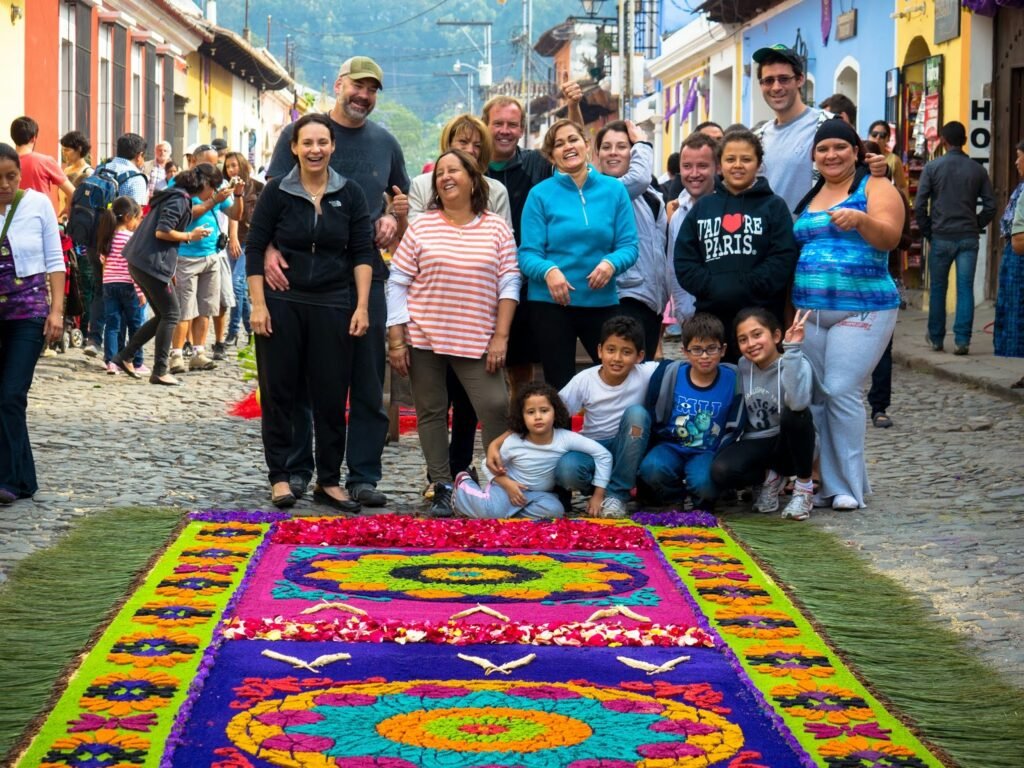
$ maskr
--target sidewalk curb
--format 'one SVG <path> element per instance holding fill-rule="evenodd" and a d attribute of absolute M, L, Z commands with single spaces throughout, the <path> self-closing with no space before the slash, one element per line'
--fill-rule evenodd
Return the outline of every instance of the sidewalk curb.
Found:
<path fill-rule="evenodd" d="M 949 381 L 968 385 L 1015 404 L 1024 404 L 1024 389 L 1013 389 L 1008 386 L 995 383 L 988 379 L 955 371 L 936 365 L 930 360 L 921 356 L 902 352 L 894 348 L 892 353 L 894 362 L 915 371 L 926 372 Z"/>

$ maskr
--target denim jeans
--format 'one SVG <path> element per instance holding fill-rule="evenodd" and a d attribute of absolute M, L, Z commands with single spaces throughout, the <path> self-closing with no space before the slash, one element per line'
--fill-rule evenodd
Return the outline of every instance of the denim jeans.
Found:
<path fill-rule="evenodd" d="M 127 331 L 127 338 L 131 338 L 141 326 L 143 321 L 139 302 L 133 283 L 108 283 L 103 286 L 104 320 L 104 338 L 103 361 L 108 364 L 114 356 L 121 351 L 125 344 L 125 331 Z M 132 362 L 135 367 L 143 364 L 143 353 L 141 347 L 135 354 Z"/>
<path fill-rule="evenodd" d="M 230 309 L 229 322 L 227 332 L 228 336 L 237 336 L 240 326 L 244 326 L 247 333 L 251 333 L 250 318 L 250 306 L 246 275 L 245 256 L 244 252 L 238 257 L 240 258 L 228 261 L 231 265 L 232 286 L 236 302 L 235 306 Z"/>
<path fill-rule="evenodd" d="M 642 405 L 633 405 L 626 409 L 620 422 L 619 430 L 614 438 L 597 441 L 612 454 L 612 471 L 606 494 L 625 502 L 629 500 L 631 489 L 635 486 L 638 469 L 647 447 L 650 435 L 651 420 L 648 412 Z M 587 493 L 591 491 L 595 468 L 593 456 L 577 451 L 569 451 L 559 459 L 555 470 L 556 486 Z"/>
<path fill-rule="evenodd" d="M 35 466 L 29 439 L 27 420 L 27 394 L 32 382 L 35 367 L 43 347 L 44 318 L 20 320 L 0 320 L 0 488 L 22 497 L 31 497 L 38 489 Z"/>
<path fill-rule="evenodd" d="M 661 443 L 653 448 L 642 460 L 638 474 L 638 485 L 647 499 L 654 503 L 671 503 L 681 501 L 688 492 L 693 498 L 710 501 L 716 498 L 718 493 L 711 479 L 711 468 L 715 454 L 709 451 L 698 453 L 684 453 L 670 443 Z"/>
<path fill-rule="evenodd" d="M 956 307 L 953 327 L 954 341 L 957 346 L 968 346 L 971 340 L 974 312 L 973 288 L 979 245 L 977 237 L 946 240 L 933 237 L 930 242 L 931 246 L 928 258 L 928 268 L 930 280 L 930 293 L 928 323 L 928 336 L 934 344 L 942 344 L 946 331 L 946 297 L 951 265 L 956 264 Z"/>

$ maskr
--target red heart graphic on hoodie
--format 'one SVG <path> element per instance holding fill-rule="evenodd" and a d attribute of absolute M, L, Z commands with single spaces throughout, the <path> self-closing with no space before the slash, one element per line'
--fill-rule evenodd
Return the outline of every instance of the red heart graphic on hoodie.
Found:
<path fill-rule="evenodd" d="M 739 213 L 735 213 L 722 216 L 722 228 L 730 234 L 738 232 L 741 227 L 743 222 L 743 215 Z"/>

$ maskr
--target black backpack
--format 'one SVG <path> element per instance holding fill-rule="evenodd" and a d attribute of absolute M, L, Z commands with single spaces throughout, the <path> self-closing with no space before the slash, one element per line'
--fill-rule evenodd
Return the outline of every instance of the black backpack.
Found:
<path fill-rule="evenodd" d="M 109 207 L 118 196 L 118 191 L 123 184 L 136 176 L 145 178 L 144 174 L 136 170 L 128 170 L 118 173 L 104 165 L 97 168 L 94 173 L 85 178 L 79 183 L 72 196 L 70 212 L 66 230 L 77 247 L 95 248 L 96 244 L 99 218 L 100 212 Z"/>

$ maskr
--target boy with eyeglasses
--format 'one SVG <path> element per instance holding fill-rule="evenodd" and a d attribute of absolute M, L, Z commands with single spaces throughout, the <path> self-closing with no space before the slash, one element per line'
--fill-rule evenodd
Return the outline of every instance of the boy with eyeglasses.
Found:
<path fill-rule="evenodd" d="M 646 403 L 651 419 L 651 448 L 640 463 L 637 481 L 637 501 L 641 504 L 663 505 L 682 502 L 687 495 L 692 499 L 693 507 L 708 510 L 713 508 L 718 491 L 711 478 L 711 465 L 716 454 L 739 434 L 744 413 L 742 390 L 735 365 L 720 362 L 726 348 L 726 333 L 721 320 L 707 313 L 698 313 L 682 325 L 682 338 L 686 361 L 663 361 L 648 385 Z"/>

